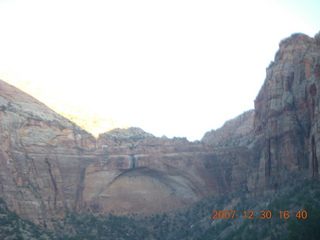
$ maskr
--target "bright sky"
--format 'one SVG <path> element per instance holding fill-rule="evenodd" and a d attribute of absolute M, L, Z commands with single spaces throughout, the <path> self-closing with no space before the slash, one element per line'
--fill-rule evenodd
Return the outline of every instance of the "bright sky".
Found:
<path fill-rule="evenodd" d="M 182 0 L 105 0 L 101 1 L 95 0 L 0 0 L 0 72 L 37 84 L 43 88 L 46 94 L 53 94 L 60 101 L 81 106 L 132 126 L 138 127 L 157 136 L 186 137 L 190 140 L 201 139 L 205 132 L 222 126 L 225 121 L 253 108 L 253 102 L 265 78 L 265 69 L 273 59 L 280 40 L 296 32 L 303 32 L 313 37 L 320 29 L 320 0 L 240 0 L 230 1 Z"/>

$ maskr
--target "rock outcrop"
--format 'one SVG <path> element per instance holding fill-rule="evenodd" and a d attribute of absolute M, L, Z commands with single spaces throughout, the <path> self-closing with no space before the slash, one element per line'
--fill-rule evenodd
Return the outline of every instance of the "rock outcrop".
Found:
<path fill-rule="evenodd" d="M 251 155 L 244 149 L 239 148 L 217 151 L 211 146 L 200 143 L 190 143 L 184 138 L 158 138 L 138 128 L 116 129 L 101 135 L 98 140 L 88 133 L 48 108 L 42 103 L 7 83 L 0 81 L 0 128 L 1 132 L 0 141 L 1 150 L 0 155 L 0 197 L 6 201 L 10 209 L 15 211 L 23 218 L 31 220 L 38 224 L 48 228 L 52 228 L 52 219 L 62 218 L 67 210 L 76 211 L 89 211 L 93 213 L 110 213 L 123 214 L 131 212 L 149 214 L 183 207 L 210 195 L 217 195 L 227 191 L 241 188 L 246 182 L 245 170 Z"/>
<path fill-rule="evenodd" d="M 71 122 L 57 114 L 37 100 L 5 82 L 0 81 L 0 144 L 1 148 L 0 157 L 0 197 L 6 201 L 10 209 L 15 211 L 22 217 L 33 221 L 36 223 L 51 228 L 49 219 L 64 216 L 65 209 L 75 209 L 81 190 L 81 182 L 84 176 L 86 166 L 97 157 L 91 153 L 96 144 L 94 138 Z"/>
<path fill-rule="evenodd" d="M 320 117 L 319 113 L 320 99 L 319 95 L 320 79 L 320 33 L 313 38 L 303 34 L 295 34 L 281 41 L 274 60 L 268 67 L 265 81 L 255 101 L 255 110 L 246 112 L 238 117 L 225 123 L 222 128 L 206 133 L 201 141 L 217 148 L 231 146 L 246 146 L 252 154 L 252 160 L 247 180 L 247 188 L 254 194 L 268 194 L 273 193 L 282 187 L 307 178 L 319 179 L 320 129 Z"/>
<path fill-rule="evenodd" d="M 254 116 L 254 110 L 250 110 L 245 112 L 237 117 L 228 121 L 220 128 L 216 130 L 212 130 L 209 132 L 207 132 L 201 140 L 201 142 L 217 147 L 228 147 L 245 146 L 249 146 L 253 142 L 254 138 L 254 128 L 253 124 Z"/>
<path fill-rule="evenodd" d="M 198 143 L 190 143 L 184 138 L 175 138 L 171 139 L 154 137 L 147 134 L 128 134 L 123 138 L 123 133 L 129 130 L 121 130 L 121 138 L 115 137 L 113 132 L 100 136 L 98 143 L 101 147 L 101 151 L 105 152 L 104 158 L 89 165 L 85 174 L 83 195 L 78 209 L 86 209 L 93 212 L 113 212 L 118 214 L 131 212 L 150 213 L 175 209 L 187 205 L 210 195 L 217 195 L 230 190 L 242 188 L 246 181 L 246 167 L 250 160 L 250 154 L 246 149 L 238 148 L 230 149 L 226 152 L 222 150 L 216 151 L 211 146 Z M 131 129 L 131 133 L 141 131 L 136 129 Z"/>
<path fill-rule="evenodd" d="M 267 69 L 266 79 L 255 101 L 254 133 L 256 141 L 255 148 L 258 151 L 259 169 L 256 177 L 257 189 L 271 188 L 276 190 L 279 185 L 288 184 L 305 177 L 319 178 L 319 174 L 320 134 L 319 136 L 320 124 L 319 106 L 320 102 L 319 94 L 320 84 L 320 54 L 319 33 L 314 39 L 304 34 L 293 34 L 292 36 L 281 41 L 279 45 L 281 49 L 275 54 L 275 59 Z"/>
<path fill-rule="evenodd" d="M 4 199 L 10 209 L 16 211 L 20 216 L 47 228 L 52 228 L 54 219 L 62 218 L 67 210 L 76 211 L 88 211 L 94 213 L 143 213 L 147 214 L 184 207 L 207 196 L 243 189 L 249 190 L 248 194 L 268 194 L 273 193 L 283 186 L 305 178 L 319 178 L 320 130 L 319 102 L 320 76 L 320 38 L 319 33 L 314 39 L 302 34 L 295 34 L 280 43 L 280 48 L 267 70 L 266 80 L 255 101 L 255 110 L 246 112 L 237 118 L 226 123 L 223 128 L 206 134 L 201 142 L 189 142 L 184 138 L 158 138 L 138 128 L 116 129 L 100 135 L 97 139 L 70 121 L 51 110 L 42 103 L 14 87 L 0 80 L 0 198 Z"/>

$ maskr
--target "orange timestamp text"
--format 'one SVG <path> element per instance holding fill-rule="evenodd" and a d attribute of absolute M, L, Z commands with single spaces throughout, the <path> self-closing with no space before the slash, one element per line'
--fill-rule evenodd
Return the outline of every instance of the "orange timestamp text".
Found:
<path fill-rule="evenodd" d="M 271 219 L 274 215 L 272 211 L 263 211 L 263 210 L 258 213 L 256 213 L 253 211 L 244 211 L 240 212 L 234 211 L 219 211 L 215 210 L 211 212 L 213 213 L 212 219 L 233 219 L 237 218 L 254 219 Z M 298 218 L 301 219 L 305 219 L 309 216 L 307 211 L 278 211 L 277 217 L 278 215 L 280 219 Z"/>

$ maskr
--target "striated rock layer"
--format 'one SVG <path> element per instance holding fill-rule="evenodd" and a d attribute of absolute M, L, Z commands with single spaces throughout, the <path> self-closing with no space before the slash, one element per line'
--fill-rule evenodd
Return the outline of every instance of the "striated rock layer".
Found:
<path fill-rule="evenodd" d="M 15 211 L 23 217 L 48 227 L 48 218 L 63 217 L 66 209 L 74 209 L 81 192 L 81 182 L 84 177 L 85 169 L 89 162 L 93 161 L 97 157 L 91 153 L 95 147 L 96 143 L 93 137 L 66 119 L 57 114 L 35 99 L 10 85 L 0 80 L 0 143 L 1 147 L 0 156 L 0 197 L 6 201 L 11 210 Z"/>
<path fill-rule="evenodd" d="M 229 121 L 220 129 L 209 132 L 203 137 L 202 142 L 218 147 L 234 146 L 238 145 L 247 146 L 253 160 L 250 164 L 250 172 L 247 179 L 247 187 L 252 194 L 268 194 L 276 192 L 282 187 L 296 182 L 306 178 L 312 178 L 319 179 L 320 129 L 320 117 L 319 113 L 320 99 L 320 33 L 313 38 L 303 34 L 295 34 L 281 41 L 274 60 L 268 67 L 265 81 L 255 101 L 255 110 L 246 112 L 235 119 Z"/>
<path fill-rule="evenodd" d="M 249 190 L 249 194 L 271 194 L 287 184 L 291 184 L 304 178 L 319 178 L 320 128 L 319 108 L 320 68 L 320 35 L 312 38 L 302 34 L 295 34 L 280 43 L 280 48 L 267 70 L 266 80 L 255 101 L 255 110 L 246 112 L 241 116 L 226 123 L 223 128 L 206 134 L 201 142 L 192 143 L 183 138 L 158 138 L 138 128 L 118 129 L 103 134 L 97 139 L 70 121 L 54 112 L 37 100 L 14 87 L 0 80 L 0 197 L 6 201 L 10 209 L 15 211 L 22 217 L 48 228 L 52 228 L 53 219 L 62 218 L 67 210 L 123 214 L 135 212 L 149 214 L 183 207 L 207 196 L 242 189 Z"/>
<path fill-rule="evenodd" d="M 1 147 L 0 158 L 0 197 L 6 201 L 10 209 L 15 211 L 22 217 L 48 228 L 52 228 L 52 219 L 62 218 L 67 210 L 78 211 L 89 211 L 93 213 L 110 213 L 123 214 L 131 212 L 150 214 L 186 206 L 209 195 L 218 194 L 240 188 L 246 183 L 246 176 L 245 171 L 250 158 L 245 149 L 235 148 L 227 152 L 214 150 L 212 146 L 196 143 L 191 143 L 183 138 L 158 138 L 137 128 L 123 129 L 116 129 L 100 136 L 98 140 L 68 120 L 57 114 L 35 99 L 5 82 L 0 81 L 0 143 Z"/>
<path fill-rule="evenodd" d="M 190 143 L 186 139 L 176 138 L 172 139 L 158 138 L 144 134 L 134 135 L 128 138 L 117 138 L 111 133 L 100 136 L 99 143 L 105 155 L 98 161 L 91 164 L 87 167 L 84 182 L 83 195 L 78 209 L 88 209 L 93 212 L 103 212 L 126 213 L 130 212 L 151 213 L 175 209 L 199 200 L 206 196 L 218 194 L 235 189 L 239 189 L 246 182 L 245 171 L 250 158 L 250 153 L 246 154 L 246 150 L 241 148 L 229 149 L 228 156 L 222 151 L 216 151 L 210 146 L 199 143 Z M 237 176 L 239 168 L 243 172 L 242 176 Z"/>
<path fill-rule="evenodd" d="M 254 138 L 253 124 L 254 118 L 254 110 L 250 110 L 245 112 L 237 117 L 228 121 L 220 128 L 216 130 L 212 130 L 206 133 L 201 140 L 203 143 L 212 145 L 216 147 L 224 147 L 245 146 L 249 146 L 253 142 Z"/>
<path fill-rule="evenodd" d="M 254 133 L 256 140 L 255 144 L 259 162 L 258 173 L 255 177 L 257 181 L 255 187 L 260 189 L 269 188 L 276 190 L 278 186 L 306 177 L 319 178 L 319 166 L 318 162 L 320 150 L 320 138 L 319 140 L 320 122 L 319 108 L 320 100 L 319 96 L 320 82 L 320 48 L 319 33 L 315 38 L 311 38 L 303 34 L 293 34 L 292 36 L 280 42 L 280 48 L 276 54 L 275 59 L 267 69 L 266 79 L 255 101 Z"/>

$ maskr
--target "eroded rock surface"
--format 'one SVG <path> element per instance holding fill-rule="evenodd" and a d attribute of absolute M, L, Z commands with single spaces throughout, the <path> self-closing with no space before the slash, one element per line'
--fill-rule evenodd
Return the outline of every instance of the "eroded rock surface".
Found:
<path fill-rule="evenodd" d="M 320 101 L 319 93 L 320 81 L 320 33 L 313 38 L 303 34 L 295 34 L 281 41 L 274 60 L 266 70 L 266 79 L 255 101 L 255 110 L 246 112 L 238 117 L 225 123 L 222 128 L 208 132 L 201 141 L 219 148 L 229 146 L 247 146 L 252 155 L 253 161 L 249 164 L 250 172 L 247 179 L 247 187 L 253 194 L 271 194 L 277 191 L 282 187 L 307 178 L 319 178 L 319 165 L 320 141 L 319 137 L 320 125 L 319 107 Z"/>
<path fill-rule="evenodd" d="M 175 209 L 186 206 L 209 195 L 221 193 L 232 189 L 239 188 L 245 183 L 245 175 L 239 174 L 238 167 L 244 168 L 247 160 L 243 160 L 243 150 L 234 149 L 226 154 L 221 151 L 217 151 L 211 146 L 200 143 L 190 143 L 184 138 L 158 138 L 138 128 L 122 129 L 116 129 L 100 136 L 98 140 L 68 120 L 57 114 L 35 99 L 5 82 L 0 81 L 0 128 L 1 132 L 0 141 L 1 148 L 0 157 L 0 197 L 6 201 L 10 209 L 15 211 L 23 217 L 48 228 L 52 227 L 52 219 L 63 217 L 66 210 L 87 211 L 94 213 L 111 213 L 124 214 L 130 212 L 143 213 L 147 214 Z"/>
<path fill-rule="evenodd" d="M 275 189 L 280 185 L 307 177 L 318 178 L 319 172 L 319 165 L 318 163 L 320 143 L 319 134 L 320 119 L 319 113 L 320 63 L 320 46 L 317 40 L 318 36 L 315 39 L 303 34 L 294 34 L 290 37 L 283 40 L 279 43 L 280 48 L 275 57 L 275 61 L 271 63 L 267 70 L 266 80 L 259 93 L 255 101 L 255 110 L 254 127 L 256 142 L 256 148 L 260 150 L 261 155 L 259 158 L 259 168 L 257 180 L 258 188 L 269 187 Z"/>
<path fill-rule="evenodd" d="M 44 226 L 50 227 L 50 218 L 63 217 L 66 209 L 74 209 L 81 189 L 81 182 L 84 176 L 86 166 L 97 157 L 91 153 L 96 143 L 94 138 L 68 120 L 55 113 L 43 104 L 25 93 L 0 80 L 0 143 L 1 147 L 0 158 L 0 197 L 6 201 L 11 210 L 15 211 L 24 218 L 29 219 Z"/>
<path fill-rule="evenodd" d="M 212 130 L 209 132 L 207 132 L 201 140 L 203 143 L 212 145 L 216 147 L 226 147 L 245 146 L 249 146 L 253 142 L 254 138 L 254 128 L 253 124 L 254 118 L 254 110 L 250 110 L 245 112 L 237 117 L 228 121 L 220 128 L 216 130 Z"/>
<path fill-rule="evenodd" d="M 305 178 L 319 178 L 320 130 L 319 110 L 320 64 L 319 34 L 314 39 L 302 34 L 295 34 L 280 43 L 280 48 L 275 57 L 275 61 L 268 67 L 266 79 L 255 101 L 255 110 L 246 112 L 237 118 L 226 123 L 223 128 L 206 134 L 201 142 L 189 142 L 183 138 L 158 138 L 138 128 L 117 129 L 101 135 L 98 140 L 67 119 L 59 115 L 37 100 L 5 82 L 0 81 L 0 197 L 6 201 L 9 207 L 23 217 L 48 228 L 52 228 L 52 219 L 62 218 L 67 210 L 123 214 L 135 212 L 148 214 L 180 208 L 210 195 L 215 195 L 240 189 L 248 190 L 248 194 L 272 194 L 283 186 Z"/>

